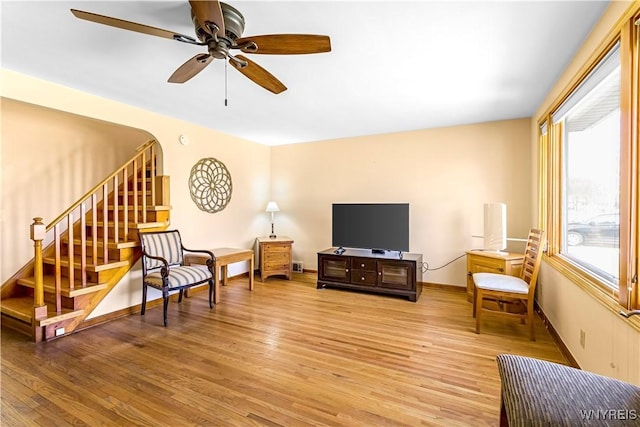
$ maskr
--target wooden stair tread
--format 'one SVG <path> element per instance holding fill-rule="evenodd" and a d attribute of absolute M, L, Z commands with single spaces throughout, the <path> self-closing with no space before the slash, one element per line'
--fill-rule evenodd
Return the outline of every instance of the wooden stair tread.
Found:
<path fill-rule="evenodd" d="M 1 305 L 0 309 L 2 313 L 11 317 L 22 321 L 31 325 L 33 306 L 34 302 L 33 297 L 23 296 L 25 297 L 16 297 L 4 299 L 0 302 Z M 47 304 L 47 318 L 38 321 L 38 326 L 45 326 L 84 315 L 84 311 L 82 310 L 62 309 L 60 314 L 57 313 L 54 308 Z"/>
<path fill-rule="evenodd" d="M 128 248 L 139 247 L 140 245 L 139 240 L 133 240 L 121 241 L 117 243 L 111 240 L 107 241 L 108 249 L 124 249 Z M 93 247 L 93 239 L 88 237 L 85 241 L 87 247 Z M 105 247 L 103 243 L 102 238 L 97 238 L 97 247 L 101 248 Z M 81 245 L 81 238 L 74 238 L 73 243 L 78 246 Z M 70 243 L 67 236 L 62 238 L 62 242 L 66 244 Z"/>
<path fill-rule="evenodd" d="M 153 205 L 151 206 L 147 205 L 146 208 L 147 211 L 160 211 L 171 210 L 172 208 L 171 206 L 165 205 Z M 118 204 L 118 209 L 119 211 L 124 210 L 124 206 L 122 204 Z M 134 209 L 132 205 L 133 204 L 128 204 L 127 208 L 129 208 L 127 210 L 133 211 Z M 114 205 L 109 205 L 108 208 L 109 211 L 113 211 L 115 207 Z M 141 212 L 142 208 L 141 204 L 138 204 L 138 210 Z"/>
<path fill-rule="evenodd" d="M 147 197 L 151 197 L 152 195 L 150 189 L 147 189 L 145 192 L 145 196 Z M 133 196 L 134 191 L 131 187 L 131 189 L 128 189 L 126 193 L 129 195 Z M 120 189 L 118 191 L 118 195 L 121 196 L 125 194 L 124 190 Z M 142 195 L 142 189 L 139 188 L 137 191 L 137 195 L 140 196 Z"/>
<path fill-rule="evenodd" d="M 34 301 L 33 297 L 23 296 L 25 297 L 15 297 L 3 299 L 0 303 L 0 311 L 4 314 L 19 320 L 31 324 L 32 312 Z"/>
<path fill-rule="evenodd" d="M 128 261 L 111 261 L 106 264 L 93 264 L 91 259 L 87 259 L 86 264 L 86 270 L 89 272 L 99 272 L 117 268 L 123 267 L 128 265 Z M 55 265 L 55 257 L 45 257 L 43 260 L 45 264 Z M 60 261 L 60 265 L 64 267 L 69 267 L 69 260 L 65 258 L 61 257 Z M 75 269 L 81 269 L 81 264 L 79 261 L 75 261 L 73 265 Z M 102 261 L 99 258 L 98 261 Z"/>
<path fill-rule="evenodd" d="M 151 228 L 164 227 L 169 225 L 169 221 L 158 221 L 152 222 L 146 221 L 148 222 L 132 223 L 128 223 L 126 228 L 133 229 L 146 229 Z M 100 227 L 104 226 L 104 221 L 98 220 L 96 223 L 97 226 Z M 91 219 L 86 221 L 86 226 L 93 226 L 93 220 Z M 107 224 L 108 227 L 114 227 L 115 224 L 114 221 L 108 221 Z M 122 229 L 123 223 L 119 223 L 119 225 Z"/>
<path fill-rule="evenodd" d="M 100 291 L 107 288 L 107 284 L 93 283 L 87 283 L 87 286 L 83 288 L 80 280 L 74 280 L 74 289 L 70 291 L 69 286 L 68 277 L 61 277 L 61 295 L 67 297 L 72 298 L 78 296 Z M 55 276 L 51 275 L 43 276 L 44 292 L 55 293 Z M 20 285 L 35 289 L 35 277 L 32 276 L 18 279 L 17 283 Z"/>

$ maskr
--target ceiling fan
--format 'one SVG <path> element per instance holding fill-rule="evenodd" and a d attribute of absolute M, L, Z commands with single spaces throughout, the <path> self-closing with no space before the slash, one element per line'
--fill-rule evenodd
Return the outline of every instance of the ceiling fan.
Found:
<path fill-rule="evenodd" d="M 167 81 L 173 83 L 184 83 L 199 73 L 215 59 L 227 59 L 232 66 L 252 81 L 275 94 L 281 93 L 288 88 L 269 72 L 245 56 L 231 54 L 231 49 L 237 49 L 246 54 L 307 54 L 327 52 L 331 51 L 330 37 L 322 35 L 300 34 L 278 34 L 241 37 L 244 30 L 245 22 L 243 15 L 236 9 L 229 5 L 216 0 L 190 0 L 191 14 L 198 40 L 186 35 L 142 24 L 88 12 L 72 9 L 70 10 L 77 18 L 118 28 L 175 40 L 180 42 L 207 47 L 207 53 L 200 53 L 191 58 L 175 70 Z"/>

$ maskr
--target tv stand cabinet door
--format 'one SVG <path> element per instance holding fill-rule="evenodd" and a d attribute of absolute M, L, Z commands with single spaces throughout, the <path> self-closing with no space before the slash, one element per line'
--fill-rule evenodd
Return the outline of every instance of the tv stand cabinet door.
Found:
<path fill-rule="evenodd" d="M 399 289 L 401 290 L 414 291 L 416 286 L 415 279 L 415 264 L 407 261 L 397 261 L 378 261 L 378 286 L 384 288 Z"/>
<path fill-rule="evenodd" d="M 320 281 L 346 283 L 350 283 L 351 279 L 351 258 L 339 256 L 323 255 L 319 255 L 319 260 L 318 264 L 319 268 L 319 272 L 318 276 Z"/>

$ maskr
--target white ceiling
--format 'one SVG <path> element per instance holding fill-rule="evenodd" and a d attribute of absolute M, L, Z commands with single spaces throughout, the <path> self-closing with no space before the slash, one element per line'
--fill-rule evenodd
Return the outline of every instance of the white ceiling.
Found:
<path fill-rule="evenodd" d="M 1 1 L 1 63 L 2 67 L 268 145 L 277 145 L 516 118 L 531 116 L 606 7 L 605 1 L 227 1 L 244 15 L 247 24 L 243 36 L 279 33 L 329 34 L 332 45 L 331 53 L 291 56 L 247 55 L 282 81 L 289 89 L 278 95 L 267 92 L 227 65 L 228 104 L 225 108 L 225 62 L 216 59 L 202 72 L 184 84 L 166 83 L 176 68 L 205 48 L 76 19 L 68 10 L 73 8 L 145 24 L 193 36 L 188 1 L 21 1 Z"/>

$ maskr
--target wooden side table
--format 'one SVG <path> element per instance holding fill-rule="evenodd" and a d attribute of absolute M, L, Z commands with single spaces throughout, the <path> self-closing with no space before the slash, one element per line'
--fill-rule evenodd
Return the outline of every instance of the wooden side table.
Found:
<path fill-rule="evenodd" d="M 257 239 L 259 246 L 259 260 L 261 279 L 264 282 L 267 277 L 274 275 L 284 275 L 289 280 L 291 279 L 292 267 L 292 248 L 293 240 L 288 237 L 283 236 L 274 238 L 266 237 L 258 237 Z"/>
<path fill-rule="evenodd" d="M 505 274 L 513 276 L 519 276 L 521 272 L 524 256 L 523 254 L 487 251 L 467 251 L 467 300 L 473 303 L 473 295 L 474 283 L 472 277 L 473 273 L 481 272 Z"/>
<path fill-rule="evenodd" d="M 249 261 L 249 291 L 254 289 L 254 251 L 249 249 L 229 248 L 217 248 L 212 250 L 216 258 L 216 274 L 214 298 L 214 303 L 219 303 L 220 299 L 219 284 L 225 286 L 227 281 L 227 266 L 230 264 L 243 261 Z M 206 263 L 207 255 L 192 254 L 185 255 L 185 265 L 200 264 Z"/>

